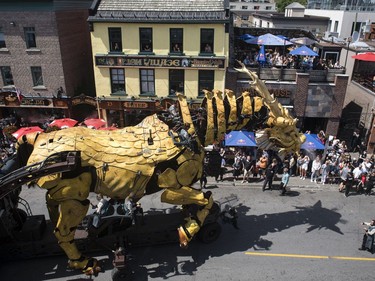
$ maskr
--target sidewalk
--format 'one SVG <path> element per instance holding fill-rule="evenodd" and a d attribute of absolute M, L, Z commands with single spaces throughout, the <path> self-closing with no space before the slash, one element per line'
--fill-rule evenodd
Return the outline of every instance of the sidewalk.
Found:
<path fill-rule="evenodd" d="M 223 181 L 216 182 L 214 177 L 207 177 L 207 186 L 212 186 L 217 185 L 215 186 L 233 185 L 241 187 L 241 186 L 248 187 L 257 187 L 261 188 L 263 184 L 263 180 L 260 180 L 259 176 L 256 178 L 250 177 L 249 182 L 242 183 L 242 176 L 240 176 L 238 181 L 233 181 L 232 171 L 228 171 L 224 176 Z M 298 176 L 294 176 L 289 178 L 288 187 L 293 188 L 311 189 L 315 189 L 338 190 L 338 184 L 323 184 L 325 185 L 319 183 L 311 182 L 310 177 L 303 180 Z M 273 182 L 273 186 L 279 186 L 281 179 L 282 174 L 278 174 L 275 178 Z"/>

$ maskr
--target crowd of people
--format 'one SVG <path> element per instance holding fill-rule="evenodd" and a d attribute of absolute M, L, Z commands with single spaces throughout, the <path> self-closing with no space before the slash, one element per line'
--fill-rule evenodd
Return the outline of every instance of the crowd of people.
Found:
<path fill-rule="evenodd" d="M 322 70 L 330 68 L 331 69 L 335 68 L 340 69 L 344 67 L 339 64 L 339 61 L 334 61 L 331 59 L 323 59 L 318 56 L 302 56 L 292 55 L 288 54 L 284 55 L 276 50 L 273 52 L 266 52 L 265 57 L 265 62 L 260 62 L 261 66 L 266 67 L 278 67 L 311 70 Z M 244 52 L 240 59 L 245 65 L 250 67 L 259 65 L 259 52 Z"/>
<path fill-rule="evenodd" d="M 311 151 L 301 150 L 299 154 L 291 154 L 282 160 L 278 156 L 274 151 L 248 150 L 241 148 L 235 149 L 233 163 L 229 163 L 230 160 L 228 150 L 221 148 L 216 161 L 220 163 L 220 173 L 215 176 L 216 181 L 231 180 L 234 186 L 236 182 L 247 183 L 263 181 L 262 190 L 273 189 L 273 181 L 276 175 L 282 179 L 279 188 L 285 195 L 287 185 L 289 181 L 289 177 L 298 177 L 302 180 L 309 180 L 314 183 L 323 185 L 328 184 L 338 184 L 338 190 L 348 196 L 353 191 L 361 194 L 370 195 L 375 182 L 375 162 L 374 155 L 368 156 L 362 145 L 357 146 L 357 140 L 351 142 L 352 146 L 349 149 L 345 141 L 331 136 L 326 138 L 324 132 L 320 132 L 318 135 L 322 142 L 326 144 L 326 149 L 319 151 Z M 359 158 L 352 158 L 350 152 L 358 152 Z M 206 161 L 206 168 L 210 161 Z"/>

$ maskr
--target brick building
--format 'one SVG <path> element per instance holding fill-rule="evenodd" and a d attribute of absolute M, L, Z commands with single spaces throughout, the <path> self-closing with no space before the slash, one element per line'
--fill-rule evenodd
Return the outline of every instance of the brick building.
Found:
<path fill-rule="evenodd" d="M 91 49 L 87 19 L 91 1 L 83 0 L 69 1 L 55 0 L 29 1 L 13 0 L 13 1 L 0 1 L 0 69 L 1 73 L 0 86 L 0 117 L 15 114 L 23 117 L 34 123 L 52 114 L 70 116 L 79 118 L 83 108 L 72 108 L 71 97 L 83 94 L 94 96 L 94 87 L 92 69 Z M 15 99 L 15 90 L 21 91 L 23 99 Z M 95 111 L 95 106 L 90 109 Z"/>

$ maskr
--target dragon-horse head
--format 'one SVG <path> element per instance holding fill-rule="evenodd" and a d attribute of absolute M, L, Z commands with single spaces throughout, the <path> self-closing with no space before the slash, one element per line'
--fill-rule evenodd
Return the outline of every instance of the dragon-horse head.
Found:
<path fill-rule="evenodd" d="M 259 148 L 264 150 L 269 149 L 278 150 L 278 154 L 282 158 L 289 153 L 299 153 L 301 145 L 305 140 L 306 138 L 303 133 L 300 133 L 296 125 L 298 120 L 290 115 L 288 109 L 284 107 L 271 95 L 264 82 L 259 78 L 255 72 L 248 70 L 244 64 L 240 62 L 237 62 L 243 67 L 234 69 L 239 72 L 247 74 L 251 78 L 250 85 L 253 88 L 263 100 L 265 105 L 269 108 L 268 118 L 265 124 L 269 127 L 256 131 L 256 141 Z"/>

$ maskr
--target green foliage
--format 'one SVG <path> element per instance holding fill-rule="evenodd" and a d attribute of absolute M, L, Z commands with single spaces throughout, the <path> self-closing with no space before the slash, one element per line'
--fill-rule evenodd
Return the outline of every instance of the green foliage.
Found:
<path fill-rule="evenodd" d="M 291 4 L 292 3 L 297 2 L 301 4 L 306 7 L 307 5 L 307 0 L 277 0 L 275 1 L 276 3 L 277 11 L 282 13 L 285 12 L 285 7 Z"/>

